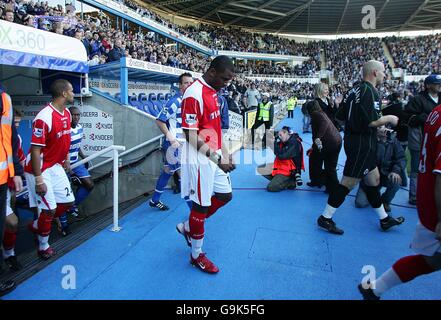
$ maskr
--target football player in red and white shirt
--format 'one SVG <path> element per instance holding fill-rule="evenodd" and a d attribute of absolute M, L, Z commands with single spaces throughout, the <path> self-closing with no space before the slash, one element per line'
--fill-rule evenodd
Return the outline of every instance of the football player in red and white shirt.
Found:
<path fill-rule="evenodd" d="M 359 285 L 359 289 L 365 300 L 378 300 L 381 295 L 389 289 L 402 283 L 408 282 L 421 275 L 431 273 L 435 271 L 441 270 L 441 105 L 433 110 L 428 116 L 425 124 L 424 133 L 423 144 L 420 155 L 420 159 L 417 192 L 417 207 L 419 219 L 411 246 L 417 255 L 404 257 L 399 260 L 377 280 L 370 285 Z"/>
<path fill-rule="evenodd" d="M 193 202 L 189 220 L 177 225 L 178 232 L 182 234 L 191 248 L 190 263 L 207 273 L 216 273 L 220 270 L 210 261 L 202 251 L 202 247 L 204 236 L 204 221 L 211 216 L 220 208 L 232 199 L 232 190 L 229 174 L 235 167 L 227 150 L 222 145 L 222 136 L 220 112 L 217 91 L 227 86 L 234 77 L 234 67 L 230 59 L 225 56 L 218 56 L 212 62 L 209 68 L 200 79 L 196 80 L 185 92 L 182 103 L 182 128 L 187 140 L 182 149 L 181 182 L 181 194 L 183 198 L 189 197 Z"/>
<path fill-rule="evenodd" d="M 69 157 L 71 122 L 71 116 L 66 105 L 73 103 L 74 99 L 73 87 L 67 80 L 59 79 L 53 82 L 50 89 L 54 100 L 39 112 L 33 122 L 33 128 L 30 152 L 26 163 L 25 172 L 26 179 L 29 190 L 29 199 L 30 207 L 38 207 L 41 211 L 38 220 L 38 234 L 39 244 L 38 255 L 44 259 L 48 259 L 55 254 L 54 250 L 49 246 L 48 241 L 53 218 L 61 216 L 73 203 L 75 199 L 65 170 L 70 171 Z"/>

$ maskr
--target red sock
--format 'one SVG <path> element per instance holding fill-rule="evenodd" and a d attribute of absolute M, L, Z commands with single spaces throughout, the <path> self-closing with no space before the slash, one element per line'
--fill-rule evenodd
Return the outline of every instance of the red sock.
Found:
<path fill-rule="evenodd" d="M 10 250 L 15 248 L 15 245 L 17 236 L 17 232 L 13 232 L 7 229 L 5 229 L 4 232 L 3 242 L 3 246 L 4 250 Z"/>
<path fill-rule="evenodd" d="M 191 238 L 196 239 L 202 239 L 204 236 L 204 223 L 206 218 L 206 214 L 198 212 L 192 209 L 190 215 L 189 219 L 190 233 Z"/>
<path fill-rule="evenodd" d="M 38 234 L 43 237 L 49 236 L 51 230 L 51 226 L 53 218 L 53 216 L 45 211 L 42 211 L 38 219 Z"/>
<path fill-rule="evenodd" d="M 395 271 L 400 279 L 403 283 L 408 282 L 412 280 L 418 276 L 431 273 L 435 271 L 433 268 L 428 265 L 426 261 L 422 255 L 412 255 L 414 256 L 409 256 L 402 258 L 396 262 L 393 266 L 394 271 Z"/>
<path fill-rule="evenodd" d="M 63 215 L 71 206 L 72 205 L 57 204 L 57 206 L 54 217 L 59 217 Z"/>
<path fill-rule="evenodd" d="M 206 216 L 206 218 L 208 218 L 214 214 L 217 210 L 226 204 L 226 202 L 221 201 L 217 198 L 214 196 L 212 196 L 211 199 L 211 205 L 208 210 L 208 212 Z"/>

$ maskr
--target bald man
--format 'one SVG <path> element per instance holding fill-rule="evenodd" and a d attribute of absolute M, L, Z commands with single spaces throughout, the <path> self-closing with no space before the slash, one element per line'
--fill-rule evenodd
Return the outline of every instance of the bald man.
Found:
<path fill-rule="evenodd" d="M 345 122 L 344 148 L 347 157 L 341 182 L 335 188 L 331 188 L 327 205 L 317 222 L 320 227 L 334 234 L 342 235 L 344 231 L 336 226 L 332 218 L 337 209 L 342 205 L 347 195 L 362 179 L 367 187 L 366 194 L 369 202 L 379 216 L 381 229 L 385 231 L 404 222 L 404 217 L 393 218 L 386 213 L 382 201 L 380 191 L 380 175 L 376 163 L 377 131 L 377 127 L 389 124 L 393 126 L 397 126 L 398 118 L 392 115 L 381 116 L 379 94 L 375 87 L 383 83 L 385 76 L 385 69 L 383 63 L 372 60 L 364 64 L 362 72 L 363 81 L 347 92 L 341 106 L 337 112 L 336 118 Z"/>

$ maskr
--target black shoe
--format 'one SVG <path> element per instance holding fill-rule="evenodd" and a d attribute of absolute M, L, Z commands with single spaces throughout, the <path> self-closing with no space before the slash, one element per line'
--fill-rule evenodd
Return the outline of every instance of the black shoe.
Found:
<path fill-rule="evenodd" d="M 403 217 L 394 218 L 390 216 L 389 216 L 381 220 L 380 221 L 381 230 L 386 231 L 392 227 L 395 226 L 402 224 L 405 220 L 405 218 Z"/>
<path fill-rule="evenodd" d="M 417 201 L 416 198 L 409 198 L 408 202 L 411 206 L 412 205 L 416 206 L 417 205 Z"/>
<path fill-rule="evenodd" d="M 149 202 L 150 207 L 154 208 L 158 208 L 159 210 L 164 211 L 169 210 L 169 207 L 160 201 L 156 202 L 156 203 L 151 200 Z"/>
<path fill-rule="evenodd" d="M 390 204 L 386 203 L 383 203 L 384 208 L 387 213 L 390 213 L 391 212 L 391 208 Z"/>
<path fill-rule="evenodd" d="M 76 215 L 78 216 L 73 216 L 72 219 L 73 222 L 79 222 L 84 220 L 87 219 L 87 216 L 83 214 L 79 213 L 81 214 Z"/>
<path fill-rule="evenodd" d="M 381 300 L 379 299 L 381 298 L 376 295 L 375 294 L 371 288 L 365 289 L 363 288 L 362 284 L 359 284 L 358 287 L 359 290 L 362 295 L 364 300 Z"/>
<path fill-rule="evenodd" d="M 11 280 L 8 280 L 8 281 L 1 283 L 0 284 L 0 296 L 1 296 L 5 295 L 9 293 L 15 289 L 16 285 L 15 281 Z"/>
<path fill-rule="evenodd" d="M 68 227 L 64 227 L 66 228 L 62 228 L 60 232 L 60 234 L 64 237 L 65 237 L 71 234 L 70 228 Z"/>
<path fill-rule="evenodd" d="M 313 183 L 311 182 L 307 182 L 307 186 L 312 187 L 316 187 L 321 188 L 322 186 L 323 185 Z"/>
<path fill-rule="evenodd" d="M 180 187 L 176 187 L 173 189 L 173 193 L 176 194 L 180 194 L 181 192 L 181 191 Z"/>
<path fill-rule="evenodd" d="M 338 228 L 335 223 L 332 219 L 325 218 L 324 216 L 320 215 L 320 216 L 317 221 L 317 224 L 322 228 L 333 234 L 341 235 L 345 232 L 343 230 Z"/>
<path fill-rule="evenodd" d="M 22 265 L 18 262 L 17 257 L 18 256 L 13 255 L 4 260 L 6 265 L 12 270 L 14 271 L 18 271 L 22 269 Z"/>

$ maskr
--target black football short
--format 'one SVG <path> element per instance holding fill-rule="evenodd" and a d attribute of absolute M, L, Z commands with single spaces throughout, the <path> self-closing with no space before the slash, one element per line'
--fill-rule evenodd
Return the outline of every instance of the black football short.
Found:
<path fill-rule="evenodd" d="M 377 143 L 371 139 L 367 139 L 362 136 L 355 136 L 351 137 L 345 137 L 344 143 L 344 147 L 347 158 L 346 161 L 343 174 L 344 176 L 361 179 L 365 177 L 370 171 L 374 170 L 377 166 L 376 147 Z"/>

